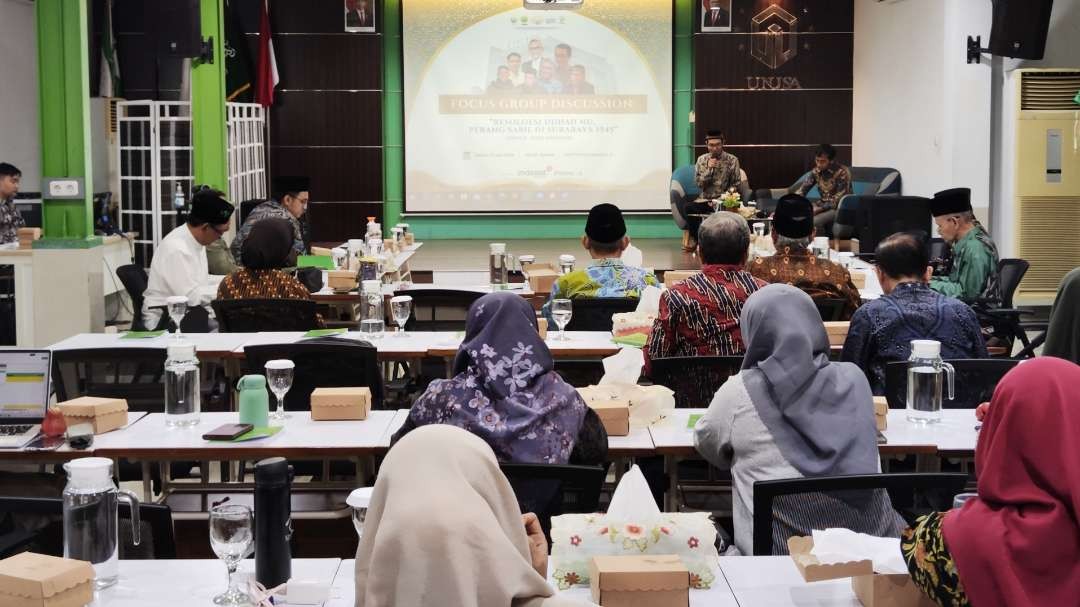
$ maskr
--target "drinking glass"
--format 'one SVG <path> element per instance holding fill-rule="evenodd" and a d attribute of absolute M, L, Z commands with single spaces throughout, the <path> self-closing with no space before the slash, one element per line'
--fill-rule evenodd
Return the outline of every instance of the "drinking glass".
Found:
<path fill-rule="evenodd" d="M 954 496 L 953 509 L 958 509 L 962 508 L 965 503 L 969 500 L 978 497 L 978 493 L 966 493 L 961 493 Z"/>
<path fill-rule="evenodd" d="M 570 322 L 572 315 L 572 301 L 569 299 L 556 299 L 552 302 L 551 311 L 552 318 L 559 329 L 557 340 L 564 341 L 568 339 L 565 334 L 565 327 Z"/>
<path fill-rule="evenodd" d="M 292 386 L 294 373 L 294 363 L 290 360 L 281 359 L 268 361 L 265 366 L 267 382 L 271 391 L 277 398 L 277 410 L 270 414 L 270 418 L 276 421 L 282 421 L 288 418 L 285 412 L 283 399 Z"/>
<path fill-rule="evenodd" d="M 181 323 L 186 314 L 188 307 L 188 299 L 184 296 L 171 296 L 167 298 L 167 310 L 170 318 L 176 326 L 176 339 L 179 340 L 181 336 Z"/>
<path fill-rule="evenodd" d="M 411 296 L 396 296 L 391 299 L 391 312 L 395 322 L 400 330 L 395 334 L 399 337 L 405 337 L 405 325 L 411 315 L 412 300 Z"/>
<path fill-rule="evenodd" d="M 229 590 L 213 598 L 213 604 L 227 606 L 240 606 L 252 604 L 247 593 L 240 588 L 236 574 L 239 562 L 246 556 L 253 541 L 253 518 L 251 509 L 245 505 L 223 504 L 212 508 L 209 513 L 209 534 L 211 546 L 214 552 L 227 566 L 229 581 Z"/>

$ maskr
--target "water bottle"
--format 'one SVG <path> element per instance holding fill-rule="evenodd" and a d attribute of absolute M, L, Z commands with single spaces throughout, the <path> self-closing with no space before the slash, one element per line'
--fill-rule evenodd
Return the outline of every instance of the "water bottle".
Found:
<path fill-rule="evenodd" d="M 489 267 L 490 281 L 493 290 L 499 290 L 506 289 L 509 283 L 508 270 L 508 256 L 505 243 L 490 243 Z"/>
<path fill-rule="evenodd" d="M 195 344 L 185 341 L 171 343 L 167 349 L 167 358 L 164 369 L 165 397 L 165 424 L 171 427 L 186 427 L 198 424 L 201 409 L 200 400 L 200 368 L 196 353 Z"/>
<path fill-rule="evenodd" d="M 942 371 L 948 374 L 948 397 L 951 401 L 954 397 L 954 370 L 951 364 L 943 362 L 940 356 L 940 342 L 932 340 L 912 340 L 911 345 L 912 353 L 908 361 L 906 415 L 908 420 L 917 423 L 935 423 L 941 420 L 942 398 Z"/>
<path fill-rule="evenodd" d="M 112 460 L 106 458 L 90 457 L 75 459 L 63 465 L 68 479 L 63 494 L 64 558 L 91 562 L 95 572 L 95 588 L 99 590 L 115 584 L 118 579 L 118 500 L 125 500 L 130 504 L 133 545 L 140 544 L 139 500 L 132 492 L 119 490 L 112 479 Z"/>
<path fill-rule="evenodd" d="M 255 466 L 254 512 L 255 524 L 255 564 L 257 581 L 267 588 L 272 588 L 288 581 L 291 576 L 291 550 L 289 542 L 292 534 L 290 494 L 293 471 L 284 458 L 274 457 L 259 461 Z"/>
<path fill-rule="evenodd" d="M 173 201 L 174 210 L 179 211 L 183 209 L 186 204 L 186 200 L 182 185 L 178 182 L 176 182 Z"/>
<path fill-rule="evenodd" d="M 238 382 L 239 396 L 239 423 L 250 424 L 256 428 L 263 428 L 269 426 L 269 399 L 266 387 L 266 378 L 262 375 L 253 374 L 243 376 Z"/>
<path fill-rule="evenodd" d="M 378 237 L 381 241 L 382 237 L 382 233 L 381 224 L 374 221 L 376 217 L 368 217 L 368 222 L 365 234 L 365 241 L 371 237 Z"/>
<path fill-rule="evenodd" d="M 383 297 L 380 280 L 364 280 L 361 285 L 361 297 L 360 332 L 369 339 L 377 339 L 382 337 L 385 331 L 385 318 Z"/>
<path fill-rule="evenodd" d="M 564 254 L 559 257 L 560 274 L 565 275 L 574 271 L 574 265 L 576 261 L 574 255 Z"/>

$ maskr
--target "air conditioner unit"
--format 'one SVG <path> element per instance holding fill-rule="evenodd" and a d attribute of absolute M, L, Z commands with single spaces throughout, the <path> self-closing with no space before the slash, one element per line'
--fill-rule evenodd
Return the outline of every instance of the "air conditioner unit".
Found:
<path fill-rule="evenodd" d="M 1014 247 L 1017 256 L 1032 264 L 1015 295 L 1016 303 L 1022 305 L 1046 305 L 1052 302 L 1061 279 L 1068 272 L 1080 265 L 1080 106 L 1074 100 L 1080 89 L 1080 69 L 1019 69 L 1010 74 L 1014 120 L 1013 145 Z"/>

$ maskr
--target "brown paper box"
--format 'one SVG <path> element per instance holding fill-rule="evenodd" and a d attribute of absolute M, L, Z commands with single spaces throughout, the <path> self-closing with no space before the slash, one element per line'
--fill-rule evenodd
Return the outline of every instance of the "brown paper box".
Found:
<path fill-rule="evenodd" d="M 866 270 L 857 270 L 853 269 L 849 271 L 853 285 L 858 289 L 865 289 L 867 281 Z"/>
<path fill-rule="evenodd" d="M 842 346 L 846 339 L 850 326 L 850 321 L 828 321 L 824 323 L 828 335 L 830 346 Z"/>
<path fill-rule="evenodd" d="M 682 271 L 670 270 L 664 272 L 664 284 L 666 287 L 670 287 L 676 283 L 684 280 L 696 274 L 701 273 L 698 271 Z"/>
<path fill-rule="evenodd" d="M 337 387 L 331 388 L 321 387 L 315 389 L 311 395 L 311 415 L 313 420 L 318 421 L 343 420 L 363 420 L 367 417 L 371 404 L 371 390 L 367 387 Z"/>
<path fill-rule="evenodd" d="M 873 397 L 876 425 L 878 431 L 883 431 L 887 429 L 887 416 L 889 407 L 888 406 L 887 398 L 882 396 Z"/>
<path fill-rule="evenodd" d="M 541 340 L 546 340 L 548 331 L 548 322 L 546 318 L 537 318 L 538 326 L 538 330 Z"/>
<path fill-rule="evenodd" d="M 813 547 L 813 538 L 794 536 L 787 539 L 790 555 L 804 580 L 810 582 L 851 577 L 853 590 L 864 607 L 933 607 L 934 603 L 927 598 L 907 574 L 874 574 L 872 561 L 868 559 L 828 565 L 823 565 L 810 552 Z"/>
<path fill-rule="evenodd" d="M 404 235 L 404 241 L 406 246 L 412 246 L 415 242 L 415 235 L 411 232 L 406 232 Z"/>
<path fill-rule="evenodd" d="M 576 388 L 588 406 L 596 412 L 609 436 L 625 436 L 629 434 L 629 410 L 630 404 L 627 399 L 617 396 L 613 397 L 607 389 L 594 386 Z"/>
<path fill-rule="evenodd" d="M 392 238 L 384 239 L 384 244 L 383 249 L 390 252 L 394 253 L 398 253 L 398 248 L 396 240 Z"/>
<path fill-rule="evenodd" d="M 559 274 L 558 270 L 553 265 L 545 263 L 535 263 L 528 265 L 526 274 L 531 289 L 536 293 L 551 293 L 554 282 L 558 279 Z"/>
<path fill-rule="evenodd" d="M 82 423 L 91 423 L 95 434 L 101 434 L 126 425 L 128 421 L 128 406 L 126 400 L 114 398 L 104 398 L 89 396 L 84 396 L 56 404 L 64 417 L 68 427 Z"/>
<path fill-rule="evenodd" d="M 329 287 L 334 290 L 351 290 L 357 286 L 357 272 L 349 270 L 332 270 L 327 272 L 327 282 Z"/>
<path fill-rule="evenodd" d="M 627 555 L 623 556 L 594 556 L 590 562 L 590 586 L 592 601 L 604 607 L 676 607 L 689 605 L 689 572 L 677 555 Z"/>
<path fill-rule="evenodd" d="M 91 563 L 25 552 L 0 561 L 0 605 L 7 607 L 83 607 L 93 600 L 93 582 L 94 572 Z"/>
<path fill-rule="evenodd" d="M 311 249 L 311 255 L 316 256 L 321 256 L 332 257 L 333 253 L 332 249 L 320 247 L 316 247 L 312 246 Z"/>

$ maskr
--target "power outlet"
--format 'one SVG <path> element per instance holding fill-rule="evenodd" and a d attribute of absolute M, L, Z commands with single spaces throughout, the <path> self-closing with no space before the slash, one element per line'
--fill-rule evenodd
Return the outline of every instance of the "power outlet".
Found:
<path fill-rule="evenodd" d="M 80 178 L 46 178 L 44 190 L 48 199 L 78 199 L 83 197 L 83 180 Z"/>

